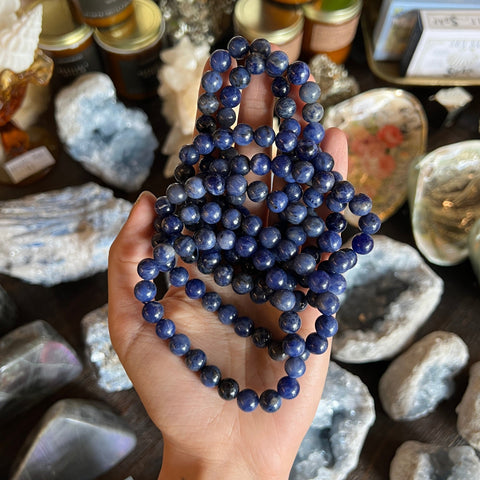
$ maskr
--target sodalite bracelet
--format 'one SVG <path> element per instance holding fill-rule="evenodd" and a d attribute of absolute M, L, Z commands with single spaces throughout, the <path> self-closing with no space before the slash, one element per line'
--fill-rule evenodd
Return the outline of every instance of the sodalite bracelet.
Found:
<path fill-rule="evenodd" d="M 183 146 L 179 153 L 180 164 L 175 171 L 175 181 L 156 202 L 155 234 L 152 240 L 153 258 L 143 259 L 138 266 L 139 281 L 134 288 L 135 297 L 143 303 L 143 318 L 154 325 L 158 337 L 167 341 L 173 354 L 184 357 L 186 367 L 197 373 L 206 387 L 216 387 L 220 397 L 226 400 L 236 399 L 239 407 L 248 413 L 259 405 L 267 412 L 276 412 L 284 399 L 294 399 L 300 392 L 298 380 L 306 371 L 305 361 L 310 354 L 323 354 L 328 346 L 328 339 L 337 332 L 338 326 L 334 316 L 340 305 L 338 296 L 347 288 L 343 273 L 356 265 L 357 254 L 368 254 L 374 246 L 372 236 L 380 227 L 379 217 L 371 212 L 372 202 L 366 194 L 356 194 L 353 186 L 334 170 L 334 159 L 319 147 L 325 133 L 320 121 L 324 112 L 319 100 L 321 87 L 309 80 L 310 73 L 307 64 L 299 61 L 289 64 L 287 55 L 281 51 L 271 52 L 269 41 L 258 39 L 249 44 L 245 38 L 238 36 L 231 39 L 226 50 L 215 50 L 210 57 L 210 70 L 203 75 L 201 84 L 205 92 L 198 98 L 198 108 L 201 114 L 196 122 L 197 135 L 191 144 Z M 154 280 L 162 272 L 168 272 L 171 286 L 184 287 L 187 297 L 199 300 L 205 310 L 217 313 L 220 322 L 231 326 L 237 335 L 250 338 L 256 347 L 266 349 L 273 360 L 284 361 L 285 376 L 280 378 L 276 386 L 259 394 L 250 388 L 241 388 L 234 379 L 223 376 L 217 366 L 208 364 L 205 352 L 192 346 L 187 335 L 177 332 L 173 320 L 164 317 L 163 305 L 156 299 L 157 290 Z M 232 305 L 224 303 L 217 292 L 207 290 L 203 280 L 190 277 L 184 266 L 175 266 L 178 256 L 185 263 L 196 263 L 200 273 L 210 274 L 219 286 L 230 286 L 237 295 L 248 295 L 255 304 L 270 302 L 280 313 L 278 323 L 285 336 L 278 342 L 267 328 L 255 326 L 253 319 L 243 315 Z M 280 121 L 278 133 L 267 125 L 256 128 L 236 122 L 235 107 L 241 103 L 242 90 L 248 86 L 252 75 L 264 74 L 272 77 L 272 93 L 276 97 L 275 112 Z M 342 248 L 342 233 L 348 225 L 341 212 L 348 207 L 353 214 L 359 216 L 359 233 L 352 238 L 351 248 Z M 265 202 L 266 207 L 278 217 L 276 225 L 266 226 L 243 205 L 247 198 L 254 203 Z M 309 305 L 317 308 L 320 314 L 315 323 L 315 330 L 304 339 L 297 333 L 302 325 L 299 313 Z M 250 158 L 238 153 L 234 146 L 246 146 L 253 142 L 263 149 L 275 145 L 278 153 L 273 159 L 261 151 Z M 304 104 L 300 113 L 307 124 L 303 129 L 295 118 L 297 104 L 289 95 L 292 85 L 300 86 L 299 97 Z M 284 188 L 271 192 L 260 176 L 270 173 L 285 180 Z M 326 205 L 331 213 L 323 220 L 315 211 L 321 205 Z M 249 183 L 244 175 L 251 172 L 260 177 Z M 228 71 L 229 85 L 222 84 Z M 328 260 L 321 260 L 324 253 L 330 253 Z M 232 69 L 232 58 L 237 61 Z"/>

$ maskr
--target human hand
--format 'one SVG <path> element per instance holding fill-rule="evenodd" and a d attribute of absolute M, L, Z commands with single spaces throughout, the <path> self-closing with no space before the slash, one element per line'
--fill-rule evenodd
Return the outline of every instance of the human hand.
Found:
<path fill-rule="evenodd" d="M 182 358 L 171 354 L 168 344 L 155 336 L 155 326 L 142 320 L 142 304 L 134 296 L 134 286 L 140 279 L 137 272 L 138 261 L 152 256 L 152 245 L 155 195 L 145 192 L 139 197 L 129 217 L 110 250 L 108 275 L 109 291 L 109 326 L 113 345 L 149 415 L 161 431 L 164 439 L 164 455 L 159 479 L 187 478 L 192 479 L 286 479 L 301 442 L 311 423 L 320 399 L 328 367 L 329 351 L 321 355 L 311 355 L 307 362 L 307 371 L 299 380 L 301 391 L 296 399 L 283 401 L 281 408 L 273 414 L 257 409 L 249 414 L 240 410 L 235 401 L 222 400 L 215 389 L 202 386 L 197 374 L 187 369 Z M 161 301 L 165 311 L 165 317 L 174 320 L 176 331 L 188 334 L 193 348 L 200 348 L 207 354 L 208 364 L 218 366 L 223 376 L 235 379 L 242 388 L 250 388 L 260 393 L 267 389 L 275 389 L 279 379 L 285 375 L 284 362 L 273 361 L 265 350 L 255 347 L 249 339 L 239 337 L 219 321 L 217 315 L 203 309 L 200 302 L 187 297 L 183 288 L 171 287 Z M 254 128 L 272 123 L 274 99 L 270 89 L 271 79 L 264 75 L 252 77 L 249 87 L 243 91 L 238 121 L 249 124 Z M 269 304 L 253 304 L 246 295 L 239 296 L 229 287 L 220 287 L 189 264 L 190 278 L 203 278 L 209 291 L 219 291 L 223 302 L 236 305 L 240 315 L 247 315 L 260 325 L 270 329 L 275 337 L 282 338 L 278 322 L 279 311 Z M 336 129 L 329 129 L 320 147 L 335 158 L 335 169 L 346 177 L 347 165 L 347 146 L 344 134 Z M 309 306 L 300 313 L 302 324 L 299 334 L 304 337 L 312 331 L 319 311 Z M 251 211 L 268 222 L 267 209 L 264 203 L 247 205 Z M 239 152 L 250 157 L 261 149 L 251 145 L 238 148 Z M 299 103 L 298 86 L 294 95 Z M 279 185 L 276 178 L 273 189 L 278 189 Z"/>

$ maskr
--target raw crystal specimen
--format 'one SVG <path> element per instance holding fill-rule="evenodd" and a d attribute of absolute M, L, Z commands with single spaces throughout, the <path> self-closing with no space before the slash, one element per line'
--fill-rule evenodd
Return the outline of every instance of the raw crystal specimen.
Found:
<path fill-rule="evenodd" d="M 0 272 L 19 278 L 30 283 L 49 286 L 90 276 L 107 268 L 109 248 L 130 212 L 131 204 L 126 200 L 114 198 L 112 191 L 93 183 L 26 196 L 22 198 L 0 202 Z"/>
<path fill-rule="evenodd" d="M 25 454 L 17 460 L 11 480 L 92 480 L 109 470 L 129 454 L 136 445 L 136 436 L 123 419 L 115 414 L 107 407 L 97 402 L 75 399 L 66 399 L 57 402 L 48 410 L 23 448 Z"/>
<path fill-rule="evenodd" d="M 55 99 L 55 116 L 59 137 L 72 157 L 81 163 L 86 170 L 100 178 L 110 185 L 129 191 L 136 191 L 148 177 L 154 158 L 154 151 L 159 146 L 146 114 L 140 109 L 128 108 L 121 102 L 117 100 L 115 86 L 108 75 L 98 72 L 92 72 L 81 76 L 58 93 Z"/>
<path fill-rule="evenodd" d="M 428 154 L 416 163 L 410 172 L 409 185 L 409 199 L 414 237 L 418 248 L 427 259 L 434 264 L 446 266 L 458 264 L 468 257 L 468 235 L 476 220 L 480 218 L 480 140 L 470 140 L 441 147 Z"/>
<path fill-rule="evenodd" d="M 119 391 L 132 388 L 132 384 L 119 360 L 117 355 L 111 343 L 108 327 L 108 305 L 105 305 L 84 316 L 81 323 L 86 347 L 87 355 L 92 363 L 96 366 L 98 374 L 98 383 L 100 387 L 109 392 Z"/>
<path fill-rule="evenodd" d="M 469 378 L 469 383 L 460 403 L 456 408 L 456 412 L 458 416 L 457 421 L 457 429 L 460 434 L 471 446 L 480 451 L 480 362 L 476 362 L 470 367 Z"/>
<path fill-rule="evenodd" d="M 429 268 L 417 251 L 411 246 L 382 235 L 375 235 L 375 248 L 369 255 L 359 256 L 356 267 L 345 274 L 347 288 L 341 299 L 342 304 L 337 315 L 339 331 L 333 343 L 333 355 L 336 360 L 354 363 L 362 363 L 392 358 L 410 342 L 418 329 L 429 317 L 438 304 L 443 292 L 443 280 Z"/>
<path fill-rule="evenodd" d="M 3 334 L 10 330 L 14 327 L 17 314 L 17 308 L 15 304 L 11 298 L 5 290 L 0 285 L 0 334 Z"/>
<path fill-rule="evenodd" d="M 474 449 L 468 446 L 464 446 L 446 447 L 422 443 L 415 441 L 406 441 L 397 450 L 390 466 L 390 480 L 432 480 L 436 479 L 453 480 L 459 480 L 476 479 L 480 478 L 480 461 L 476 455 Z"/>
<path fill-rule="evenodd" d="M 359 378 L 342 368 L 334 362 L 330 362 L 328 373 L 322 397 L 319 403 L 315 417 L 312 424 L 302 442 L 293 465 L 289 480 L 343 480 L 356 466 L 368 431 L 375 420 L 374 402 L 367 388 Z"/>
<path fill-rule="evenodd" d="M 473 226 L 469 233 L 468 240 L 469 257 L 474 271 L 476 275 L 478 280 L 480 281 L 480 219 L 478 219 Z"/>
<path fill-rule="evenodd" d="M 23 411 L 76 378 L 82 372 L 82 366 L 76 353 L 70 345 L 46 322 L 42 320 L 37 320 L 16 329 L 0 339 L 0 419 L 4 420 Z"/>
<path fill-rule="evenodd" d="M 379 383 L 379 395 L 383 408 L 393 420 L 413 420 L 424 416 L 432 412 L 441 401 L 450 397 L 454 391 L 454 376 L 467 364 L 469 356 L 468 348 L 461 338 L 452 332 L 436 331 L 427 335 L 413 345 L 393 361 L 382 376 Z"/>

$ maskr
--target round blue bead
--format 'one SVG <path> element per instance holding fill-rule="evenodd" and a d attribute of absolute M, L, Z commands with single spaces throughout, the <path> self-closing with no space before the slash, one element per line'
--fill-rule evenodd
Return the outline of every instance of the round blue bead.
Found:
<path fill-rule="evenodd" d="M 292 98 L 287 96 L 288 97 L 280 97 L 275 103 L 274 109 L 276 114 L 281 118 L 287 119 L 292 117 L 296 111 L 296 103 Z"/>
<path fill-rule="evenodd" d="M 145 320 L 150 323 L 156 323 L 163 318 L 164 313 L 164 309 L 161 303 L 154 301 L 149 302 L 145 303 L 142 309 L 142 315 Z"/>
<path fill-rule="evenodd" d="M 279 213 L 283 211 L 287 207 L 288 203 L 288 198 L 286 194 L 282 191 L 273 191 L 267 195 L 267 205 L 268 209 L 274 213 Z"/>
<path fill-rule="evenodd" d="M 169 346 L 170 350 L 174 355 L 181 356 L 185 355 L 190 349 L 190 341 L 188 337 L 184 334 L 180 334 L 176 333 L 170 338 L 169 342 Z"/>
<path fill-rule="evenodd" d="M 231 208 L 224 211 L 222 215 L 222 224 L 225 229 L 235 230 L 241 226 L 242 222 L 242 215 L 239 209 Z"/>
<path fill-rule="evenodd" d="M 255 328 L 252 334 L 252 341 L 255 346 L 259 348 L 266 348 L 270 344 L 272 339 L 272 335 L 270 331 L 267 329 L 263 327 L 257 327 L 259 328 Z"/>
<path fill-rule="evenodd" d="M 221 103 L 224 107 L 233 108 L 239 105 L 241 100 L 241 90 L 236 87 L 231 85 L 227 85 L 221 90 L 219 95 L 219 99 Z"/>
<path fill-rule="evenodd" d="M 302 128 L 300 124 L 296 119 L 292 118 L 288 118 L 286 119 L 285 119 L 281 122 L 279 127 L 279 131 L 283 131 L 285 130 L 290 131 L 296 134 L 297 136 L 300 135 Z"/>
<path fill-rule="evenodd" d="M 236 239 L 236 235 L 232 230 L 226 229 L 219 232 L 218 231 L 217 238 L 217 243 L 222 250 L 230 250 L 234 248 L 235 246 Z"/>
<path fill-rule="evenodd" d="M 273 293 L 270 299 L 270 303 L 276 308 L 281 311 L 288 311 L 293 309 L 295 305 L 296 301 L 295 295 L 292 291 L 288 290 L 278 290 Z"/>
<path fill-rule="evenodd" d="M 201 178 L 196 176 L 190 178 L 186 181 L 184 186 L 186 194 L 189 198 L 198 199 L 205 197 L 206 191 Z"/>
<path fill-rule="evenodd" d="M 307 216 L 302 223 L 302 227 L 306 233 L 309 238 L 317 238 L 325 229 L 325 225 L 323 219 L 315 215 L 307 215 Z"/>
<path fill-rule="evenodd" d="M 219 396 L 223 399 L 228 401 L 236 398 L 239 392 L 239 384 L 235 380 L 230 378 L 226 378 L 221 380 L 218 385 L 218 390 Z"/>
<path fill-rule="evenodd" d="M 303 359 L 299 356 L 297 357 L 292 357 L 286 360 L 285 365 L 285 370 L 288 376 L 292 378 L 300 378 L 305 373 L 306 369 L 306 365 Z"/>
<path fill-rule="evenodd" d="M 215 146 L 221 150 L 226 150 L 230 148 L 234 143 L 232 131 L 229 129 L 219 128 L 213 133 L 212 138 Z M 228 166 L 228 162 L 224 162 L 227 164 Z"/>
<path fill-rule="evenodd" d="M 321 336 L 326 338 L 333 337 L 337 333 L 338 329 L 338 325 L 337 321 L 335 317 L 331 315 L 321 315 L 316 319 L 315 326 L 316 332 Z"/>
<path fill-rule="evenodd" d="M 272 413 L 278 411 L 281 406 L 282 402 L 281 396 L 276 391 L 272 389 L 268 389 L 263 392 L 260 396 L 259 401 L 260 406 L 265 412 Z"/>
<path fill-rule="evenodd" d="M 201 155 L 206 155 L 210 153 L 214 150 L 214 144 L 213 139 L 211 135 L 207 133 L 200 133 L 193 139 L 194 146 Z"/>
<path fill-rule="evenodd" d="M 318 154 L 312 161 L 316 172 L 328 172 L 332 171 L 334 164 L 334 160 L 332 156 L 326 152 L 320 150 Z M 335 182 L 335 177 L 334 180 Z"/>
<path fill-rule="evenodd" d="M 303 191 L 302 187 L 299 183 L 293 182 L 291 183 L 287 183 L 282 189 L 286 194 L 288 198 L 289 202 L 297 202 L 302 199 Z"/>
<path fill-rule="evenodd" d="M 227 44 L 227 48 L 230 54 L 233 58 L 240 59 L 249 53 L 250 49 L 249 42 L 242 36 L 238 35 L 231 38 Z"/>
<path fill-rule="evenodd" d="M 182 163 L 186 165 L 193 165 L 197 163 L 200 157 L 199 158 L 199 153 L 197 149 L 191 144 L 187 145 L 185 145 L 180 149 L 179 154 L 179 158 Z"/>
<path fill-rule="evenodd" d="M 306 347 L 309 352 L 315 354 L 322 354 L 326 352 L 328 348 L 328 340 L 324 337 L 321 336 L 314 332 L 308 335 L 306 339 Z"/>
<path fill-rule="evenodd" d="M 369 213 L 372 207 L 372 201 L 369 196 L 363 193 L 360 193 L 353 196 L 349 203 L 349 207 L 351 212 L 355 215 L 359 216 L 363 216 Z"/>
<path fill-rule="evenodd" d="M 312 208 L 316 209 L 317 208 L 323 203 L 323 194 L 319 192 L 319 191 L 312 187 L 308 187 L 303 193 L 303 200 L 306 206 Z"/>
<path fill-rule="evenodd" d="M 208 202 L 201 208 L 201 217 L 204 222 L 208 224 L 215 224 L 219 222 L 221 218 L 222 212 L 220 205 L 216 202 Z"/>
<path fill-rule="evenodd" d="M 274 290 L 279 290 L 286 287 L 287 279 L 287 275 L 283 268 L 275 267 L 266 272 L 265 278 L 265 282 L 268 287 Z"/>
<path fill-rule="evenodd" d="M 169 202 L 174 205 L 181 204 L 186 200 L 187 196 L 185 191 L 183 185 L 176 183 L 172 183 L 167 187 L 166 194 Z"/>
<path fill-rule="evenodd" d="M 218 173 L 222 176 L 226 176 L 230 171 L 229 162 L 224 158 L 213 158 L 209 164 L 208 171 L 212 173 Z M 225 136 L 222 140 L 222 133 L 226 133 L 227 135 L 231 135 L 229 131 L 224 129 L 220 129 L 214 132 L 214 136 L 211 137 L 214 139 L 214 143 L 224 141 L 229 142 L 233 139 Z M 229 149 L 228 144 L 226 142 L 224 150 Z"/>
<path fill-rule="evenodd" d="M 194 167 L 191 165 L 181 164 L 177 164 L 177 165 L 174 170 L 174 177 L 177 182 L 182 184 L 189 178 L 194 176 L 196 172 L 195 171 Z"/>
<path fill-rule="evenodd" d="M 185 356 L 185 363 L 188 369 L 192 371 L 200 371 L 206 364 L 207 358 L 205 353 L 200 349 L 192 349 L 187 352 Z"/>
<path fill-rule="evenodd" d="M 280 154 L 273 159 L 271 163 L 271 170 L 274 175 L 280 178 L 286 178 L 291 175 L 292 166 L 292 162 L 289 156 L 284 154 Z"/>
<path fill-rule="evenodd" d="M 222 302 L 220 295 L 216 292 L 207 292 L 203 295 L 202 300 L 202 305 L 204 309 L 210 312 L 216 312 L 219 308 L 221 306 Z"/>
<path fill-rule="evenodd" d="M 231 284 L 233 278 L 234 270 L 231 265 L 220 265 L 215 268 L 213 274 L 215 283 L 220 286 L 226 286 Z"/>
<path fill-rule="evenodd" d="M 214 118 L 210 115 L 201 114 L 197 119 L 195 123 L 195 126 L 198 132 L 203 133 L 212 133 L 216 128 L 216 123 Z"/>
<path fill-rule="evenodd" d="M 327 291 L 328 289 L 330 279 L 329 274 L 321 270 L 316 270 L 308 275 L 307 280 L 308 286 L 312 292 L 317 293 L 322 293 Z"/>
<path fill-rule="evenodd" d="M 338 273 L 330 273 L 330 281 L 328 291 L 336 295 L 340 295 L 345 292 L 347 285 L 346 278 L 345 280 L 344 276 Z"/>
<path fill-rule="evenodd" d="M 352 242 L 352 249 L 358 254 L 362 255 L 367 254 L 372 250 L 374 246 L 374 242 L 372 237 L 368 234 L 364 233 L 359 233 L 353 237 Z"/>
<path fill-rule="evenodd" d="M 322 252 L 335 252 L 341 247 L 342 243 L 342 238 L 337 232 L 325 230 L 318 238 L 316 243 Z"/>
<path fill-rule="evenodd" d="M 269 76 L 274 77 L 280 77 L 287 69 L 289 65 L 289 59 L 287 54 L 280 50 L 278 50 L 271 53 L 268 57 L 266 61 L 266 71 Z"/>
<path fill-rule="evenodd" d="M 378 232 L 381 226 L 381 220 L 375 213 L 371 212 L 359 218 L 358 225 L 362 232 L 368 234 L 372 235 Z"/>
<path fill-rule="evenodd" d="M 322 313 L 326 315 L 332 315 L 336 313 L 340 307 L 340 303 L 338 297 L 334 294 L 329 291 L 317 294 L 315 304 L 316 308 Z"/>
<path fill-rule="evenodd" d="M 254 326 L 253 321 L 249 317 L 245 316 L 241 316 L 236 319 L 234 323 L 234 330 L 237 335 L 241 337 L 247 337 L 253 334 Z"/>
<path fill-rule="evenodd" d="M 270 55 L 271 51 L 271 46 L 269 41 L 264 38 L 258 38 L 254 40 L 253 40 L 250 46 L 251 52 L 257 53 L 261 55 L 262 57 L 266 58 Z"/>
<path fill-rule="evenodd" d="M 197 263 L 197 267 L 200 272 L 206 274 L 212 274 L 215 268 L 221 263 L 222 257 L 220 251 L 216 248 L 212 248 L 211 250 L 200 252 Z"/>
<path fill-rule="evenodd" d="M 325 198 L 325 204 L 327 208 L 333 212 L 341 212 L 346 209 L 347 205 L 347 203 L 343 203 L 338 201 L 334 196 L 330 195 Z"/>
<path fill-rule="evenodd" d="M 271 126 L 264 125 L 256 129 L 254 133 L 254 139 L 257 144 L 261 147 L 266 148 L 270 147 L 273 143 L 275 139 L 275 133 Z"/>
<path fill-rule="evenodd" d="M 233 130 L 233 140 L 237 145 L 244 146 L 249 145 L 253 141 L 254 137 L 254 132 L 251 126 L 241 123 L 237 124 Z"/>
<path fill-rule="evenodd" d="M 207 93 L 214 93 L 218 91 L 222 87 L 223 81 L 222 77 L 218 72 L 214 71 L 208 71 L 203 74 L 201 81 L 201 85 Z"/>
<path fill-rule="evenodd" d="M 266 248 L 260 247 L 252 256 L 252 262 L 255 268 L 259 271 L 264 271 L 272 267 L 275 263 L 276 258 L 275 254 Z"/>
<path fill-rule="evenodd" d="M 233 305 L 227 304 L 222 306 L 218 309 L 217 313 L 219 320 L 222 324 L 228 325 L 233 323 L 238 317 L 238 313 L 237 309 Z"/>
<path fill-rule="evenodd" d="M 192 299 L 201 299 L 206 292 L 206 288 L 205 284 L 202 280 L 198 279 L 192 279 L 187 281 L 185 285 L 185 292 L 188 297 Z"/>
<path fill-rule="evenodd" d="M 310 75 L 310 70 L 308 66 L 305 62 L 299 61 L 295 61 L 288 66 L 286 75 L 288 80 L 295 85 L 301 85 L 305 84 L 308 80 Z"/>
<path fill-rule="evenodd" d="M 246 57 L 245 62 L 245 66 L 248 71 L 251 75 L 258 75 L 262 74 L 265 70 L 265 62 L 264 58 L 261 54 L 257 53 L 253 53 Z"/>
<path fill-rule="evenodd" d="M 175 333 L 175 329 L 176 331 L 175 325 L 173 321 L 169 319 L 162 318 L 156 323 L 155 332 L 158 337 L 164 340 L 171 338 Z"/>
<path fill-rule="evenodd" d="M 227 50 L 221 49 L 217 49 L 211 54 L 210 59 L 210 65 L 212 69 L 216 71 L 221 73 L 226 71 L 230 68 L 231 64 L 231 59 L 230 54 Z"/>
<path fill-rule="evenodd" d="M 226 181 L 225 186 L 226 192 L 230 195 L 237 196 L 241 195 L 245 193 L 248 185 L 247 180 L 243 176 L 238 174 L 235 174 L 228 177 Z"/>
<path fill-rule="evenodd" d="M 157 261 L 151 258 L 145 258 L 139 262 L 137 268 L 137 272 L 143 280 L 152 280 L 156 278 L 160 272 L 159 265 Z"/>
<path fill-rule="evenodd" d="M 304 244 L 307 238 L 306 232 L 305 232 L 301 226 L 297 226 L 295 225 L 287 228 L 285 232 L 285 238 L 286 238 L 291 241 L 296 245 L 300 247 Z"/>
<path fill-rule="evenodd" d="M 206 115 L 210 115 L 216 112 L 219 106 L 219 101 L 215 95 L 209 93 L 205 93 L 200 95 L 197 102 L 197 106 L 200 112 Z"/>
<path fill-rule="evenodd" d="M 306 206 L 302 203 L 298 202 L 296 203 L 292 203 L 288 204 L 284 211 L 284 214 L 287 221 L 294 225 L 298 225 L 302 223 L 306 217 L 308 212 Z"/>
<path fill-rule="evenodd" d="M 292 262 L 292 267 L 296 274 L 301 275 L 301 276 L 308 275 L 314 271 L 316 266 L 316 260 L 311 254 L 301 252 L 295 257 Z"/>
<path fill-rule="evenodd" d="M 239 174 L 241 175 L 245 175 L 249 173 L 250 169 L 250 163 L 248 157 L 240 154 L 235 156 L 231 159 L 231 163 L 230 165 L 231 169 L 231 173 Z"/>
<path fill-rule="evenodd" d="M 262 181 L 258 180 L 253 182 L 249 184 L 247 188 L 247 192 L 248 198 L 252 201 L 256 203 L 261 202 L 266 199 L 269 191 L 267 185 Z"/>
<path fill-rule="evenodd" d="M 319 152 L 319 148 L 315 142 L 311 140 L 303 138 L 299 141 L 295 150 L 297 157 L 301 160 L 308 161 L 311 165 L 311 161 L 317 156 Z M 313 164 L 311 169 L 315 170 L 314 169 Z"/>
<path fill-rule="evenodd" d="M 302 101 L 306 103 L 313 103 L 317 101 L 320 97 L 321 93 L 321 88 L 316 82 L 312 81 L 308 81 L 301 86 L 299 91 L 299 95 Z"/>
<path fill-rule="evenodd" d="M 343 250 L 339 250 L 332 253 L 328 260 L 331 272 L 336 273 L 344 273 L 351 268 L 351 258 L 349 254 Z"/>
<path fill-rule="evenodd" d="M 218 367 L 211 365 L 205 365 L 200 371 L 200 379 L 204 386 L 212 388 L 216 387 L 219 383 L 221 379 L 221 373 Z"/>
<path fill-rule="evenodd" d="M 282 237 L 280 230 L 278 228 L 271 226 L 265 227 L 259 232 L 259 241 L 262 246 L 266 248 L 272 248 L 278 244 Z"/>
<path fill-rule="evenodd" d="M 347 227 L 348 223 L 344 216 L 338 212 L 333 212 L 326 217 L 325 222 L 326 227 L 330 230 L 340 233 L 344 231 Z"/>
<path fill-rule="evenodd" d="M 355 190 L 353 186 L 350 182 L 343 180 L 344 181 L 337 182 L 334 186 L 331 191 L 331 195 L 338 201 L 342 203 L 346 203 L 351 201 L 355 194 Z"/>
<path fill-rule="evenodd" d="M 292 334 L 287 334 L 284 338 L 282 342 L 282 346 L 284 351 L 288 356 L 293 357 L 300 357 L 303 353 L 305 349 L 305 342 L 301 336 L 295 333 L 290 333 Z"/>
<path fill-rule="evenodd" d="M 318 123 L 310 123 L 306 125 L 303 131 L 303 139 L 310 140 L 318 144 L 324 139 L 325 134 L 325 130 L 322 124 Z"/>
<path fill-rule="evenodd" d="M 237 402 L 238 406 L 241 410 L 246 412 L 250 412 L 256 409 L 259 403 L 259 398 L 255 391 L 251 389 L 244 389 L 239 392 L 237 396 Z"/>
<path fill-rule="evenodd" d="M 225 181 L 224 177 L 220 174 L 216 173 L 212 173 L 205 176 L 204 181 L 205 190 L 215 196 L 219 196 L 224 194 L 225 188 Z"/>
<path fill-rule="evenodd" d="M 195 243 L 200 251 L 205 250 L 210 250 L 215 246 L 216 242 L 216 236 L 214 231 L 209 228 L 201 228 L 194 233 L 193 239 Z"/>
<path fill-rule="evenodd" d="M 305 121 L 313 123 L 316 122 L 320 122 L 323 117 L 324 113 L 324 108 L 321 104 L 317 103 L 311 103 L 309 104 L 305 104 L 302 110 L 302 116 Z"/>
<path fill-rule="evenodd" d="M 201 217 L 199 209 L 197 205 L 193 204 L 191 205 L 187 205 L 180 210 L 180 219 L 185 225 L 189 225 L 196 224 L 200 221 Z"/>
<path fill-rule="evenodd" d="M 189 276 L 188 272 L 185 268 L 180 266 L 181 267 L 176 267 L 171 270 L 169 274 L 169 281 L 172 286 L 177 287 L 184 286 L 188 280 Z"/>
<path fill-rule="evenodd" d="M 227 107 L 223 107 L 218 110 L 217 115 L 217 119 L 219 127 L 227 129 L 233 125 L 236 121 L 236 115 L 235 111 L 231 108 Z M 215 128 L 209 133 L 212 133 L 217 129 Z"/>
<path fill-rule="evenodd" d="M 263 153 L 257 153 L 250 159 L 250 168 L 253 173 L 261 176 L 267 174 L 270 170 L 270 166 L 271 162 L 269 156 Z"/>
<path fill-rule="evenodd" d="M 283 152 L 290 152 L 294 150 L 297 144 L 297 136 L 293 131 L 283 130 L 278 133 L 275 139 L 275 143 L 278 149 Z"/>
<path fill-rule="evenodd" d="M 297 252 L 297 247 L 294 242 L 287 239 L 283 239 L 278 242 L 276 252 L 278 256 L 278 261 L 287 261 L 294 257 Z"/>
<path fill-rule="evenodd" d="M 251 256 L 257 249 L 257 243 L 254 237 L 249 235 L 244 235 L 237 238 L 235 245 L 235 249 L 239 256 L 243 258 L 247 258 Z"/>
<path fill-rule="evenodd" d="M 236 88 L 241 89 L 246 88 L 249 84 L 251 79 L 251 75 L 245 67 L 241 66 L 234 68 L 230 71 L 229 78 L 231 85 Z"/>
<path fill-rule="evenodd" d="M 155 212 L 158 216 L 162 218 L 174 212 L 174 206 L 171 204 L 166 196 L 157 197 L 154 207 Z"/>
<path fill-rule="evenodd" d="M 290 90 L 290 85 L 288 81 L 283 77 L 281 76 L 277 76 L 272 80 L 271 89 L 274 96 L 278 98 L 282 97 L 286 97 L 289 94 Z"/>
<path fill-rule="evenodd" d="M 305 184 L 310 182 L 314 174 L 314 168 L 312 164 L 308 161 L 304 160 L 297 160 L 292 165 L 292 169 L 291 173 L 296 182 L 301 184 Z"/>
<path fill-rule="evenodd" d="M 243 295 L 248 293 L 252 290 L 254 285 L 253 281 L 252 276 L 246 273 L 239 273 L 235 275 L 232 281 L 232 288 L 234 292 L 240 295 Z"/>
<path fill-rule="evenodd" d="M 281 397 L 287 399 L 293 399 L 299 394 L 300 390 L 300 385 L 296 379 L 288 376 L 281 378 L 278 382 L 277 386 L 277 390 Z"/>
<path fill-rule="evenodd" d="M 164 243 L 160 243 L 154 247 L 153 254 L 154 252 L 154 257 L 159 263 L 164 265 L 168 264 L 175 259 L 175 251 L 173 246 Z"/>
<path fill-rule="evenodd" d="M 188 257 L 193 254 L 197 251 L 197 246 L 193 238 L 189 236 L 185 235 L 181 235 L 175 239 L 173 246 L 177 254 L 181 257 Z"/>
<path fill-rule="evenodd" d="M 164 218 L 161 223 L 161 228 L 165 233 L 170 234 L 179 234 L 183 229 L 183 223 L 180 218 L 176 215 L 172 214 Z"/>
<path fill-rule="evenodd" d="M 279 318 L 279 325 L 282 331 L 286 333 L 294 333 L 298 331 L 301 326 L 301 319 L 298 313 L 292 311 L 288 311 L 282 313 Z"/>
<path fill-rule="evenodd" d="M 259 216 L 250 214 L 243 219 L 241 228 L 244 233 L 248 235 L 255 236 L 259 233 L 262 228 L 263 224 L 262 220 Z"/>

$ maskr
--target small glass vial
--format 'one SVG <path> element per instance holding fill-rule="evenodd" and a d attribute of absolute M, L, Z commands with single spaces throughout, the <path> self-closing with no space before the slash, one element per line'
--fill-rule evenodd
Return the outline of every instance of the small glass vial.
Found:
<path fill-rule="evenodd" d="M 235 6 L 233 17 L 233 22 L 235 33 L 243 36 L 250 42 L 258 38 L 264 38 L 273 44 L 277 45 L 288 55 L 290 62 L 297 60 L 300 54 L 301 48 L 304 22 L 304 18 L 302 10 L 298 8 L 288 8 L 266 0 L 238 0 Z"/>
<path fill-rule="evenodd" d="M 132 0 L 73 0 L 79 14 L 85 23 L 94 27 L 109 27 L 120 23 L 127 19 L 133 12 L 134 8 Z"/>
<path fill-rule="evenodd" d="M 39 0 L 43 7 L 42 31 L 39 38 L 39 46 L 54 62 L 55 66 L 52 81 L 52 88 L 59 87 L 86 72 L 103 70 L 98 50 L 93 39 L 93 31 L 92 27 L 77 22 L 67 0 Z"/>
<path fill-rule="evenodd" d="M 164 19 L 158 5 L 151 0 L 133 0 L 134 14 L 124 22 L 113 27 L 105 29 L 96 29 L 94 36 L 95 40 L 101 49 L 105 67 L 115 86 L 118 94 L 128 99 L 139 100 L 148 98 L 157 94 L 158 86 L 157 74 L 160 64 L 160 56 L 161 42 L 165 29 Z"/>
<path fill-rule="evenodd" d="M 316 54 L 326 54 L 334 62 L 338 64 L 343 64 L 346 60 L 350 52 L 352 43 L 355 36 L 362 8 L 362 0 L 315 0 L 314 2 L 303 6 L 305 18 L 305 23 L 302 50 L 302 55 L 307 61 Z"/>

